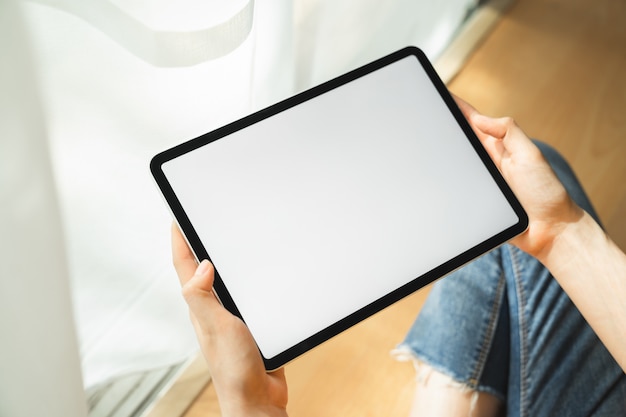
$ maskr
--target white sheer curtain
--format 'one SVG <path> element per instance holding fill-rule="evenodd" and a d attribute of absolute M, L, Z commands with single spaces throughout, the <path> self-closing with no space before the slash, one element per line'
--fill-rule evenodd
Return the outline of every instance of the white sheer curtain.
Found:
<path fill-rule="evenodd" d="M 34 0 L 21 3 L 37 65 L 38 85 L 43 117 L 28 110 L 13 118 L 14 126 L 36 126 L 45 118 L 45 141 L 42 126 L 29 143 L 38 153 L 19 152 L 18 127 L 8 131 L 5 110 L 13 108 L 25 91 L 35 93 L 25 78 L 15 78 L 12 71 L 18 67 L 3 59 L 0 83 L 12 88 L 2 92 L 2 206 L 4 223 L 18 227 L 11 217 L 22 207 L 15 205 L 18 190 L 27 190 L 33 165 L 43 169 L 50 160 L 55 183 L 43 170 L 38 177 L 42 181 L 32 193 L 42 193 L 34 203 L 54 232 L 44 240 L 35 222 L 20 229 L 4 229 L 1 237 L 3 255 L 13 260 L 12 269 L 3 269 L 2 308 L 6 305 L 28 306 L 47 318 L 54 317 L 40 298 L 33 306 L 10 286 L 16 282 L 6 277 L 18 277 L 26 288 L 57 281 L 29 267 L 34 259 L 67 259 L 67 268 L 49 269 L 59 283 L 46 299 L 61 309 L 61 316 L 48 325 L 48 341 L 73 341 L 72 322 L 63 289 L 70 284 L 79 355 L 69 347 L 63 359 L 77 370 L 79 362 L 84 385 L 89 388 L 119 374 L 181 361 L 197 349 L 170 260 L 168 213 L 149 177 L 148 161 L 155 153 L 410 43 L 422 47 L 433 59 L 448 42 L 475 0 Z M 12 32 L 2 35 L 3 50 L 22 50 L 26 42 L 15 42 Z M 13 235 L 44 246 L 37 251 L 15 245 Z M 35 378 L 37 363 L 25 359 L 23 378 Z M 0 367 L 0 392 L 11 383 Z M 18 339 L 4 351 L 18 352 L 16 345 L 36 342 Z M 15 321 L 3 318 L 2 324 L 16 331 Z M 15 10 L 0 15 L 11 23 Z M 38 327 L 25 319 L 23 330 Z M 10 188 L 5 188 L 5 175 L 11 176 Z M 8 172 L 9 162 L 21 169 Z M 3 32 L 11 31 L 12 25 L 1 25 Z M 26 63 L 18 71 L 31 70 Z"/>
<path fill-rule="evenodd" d="M 75 1 L 42 1 L 24 4 L 38 58 L 42 97 L 48 121 L 48 133 L 65 229 L 85 385 L 90 387 L 112 376 L 138 369 L 163 365 L 182 360 L 196 349 L 195 338 L 191 331 L 171 264 L 169 245 L 169 216 L 153 184 L 147 167 L 151 156 L 170 146 L 203 133 L 250 111 L 255 86 L 271 82 L 277 92 L 290 90 L 289 75 L 277 80 L 258 79 L 256 68 L 274 64 L 273 59 L 290 59 L 283 54 L 257 60 L 262 52 L 269 55 L 285 41 L 268 41 L 269 47 L 257 47 L 257 33 L 265 24 L 263 14 L 249 2 L 212 2 L 210 6 L 199 1 L 166 6 L 164 2 L 87 2 L 101 14 L 90 13 Z M 282 1 L 269 4 L 269 9 L 279 8 L 269 15 L 267 34 L 280 30 L 288 40 L 291 26 L 289 4 Z M 251 17 L 220 32 L 211 29 L 241 13 L 256 13 L 254 25 Z M 215 42 L 231 43 L 231 50 L 219 50 Z M 125 38 L 114 31 L 119 21 L 124 28 Z M 198 13 L 207 15 L 206 21 L 199 19 Z"/>
<path fill-rule="evenodd" d="M 86 415 L 85 398 L 83 394 L 76 336 L 73 323 L 63 236 L 45 129 L 23 19 L 15 2 L 8 0 L 0 2 L 0 48 L 2 55 L 0 62 L 0 327 L 2 341 L 0 345 L 0 416 L 22 417 L 37 416 L 73 417 Z"/>

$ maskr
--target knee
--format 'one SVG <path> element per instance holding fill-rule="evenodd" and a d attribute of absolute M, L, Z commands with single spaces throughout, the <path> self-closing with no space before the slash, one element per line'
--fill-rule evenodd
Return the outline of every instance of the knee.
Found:
<path fill-rule="evenodd" d="M 485 392 L 481 392 L 468 384 L 456 381 L 451 377 L 434 369 L 426 364 L 420 362 L 417 366 L 415 395 L 411 412 L 411 417 L 445 416 L 476 417 L 500 416 L 504 415 L 505 407 L 503 401 L 495 396 Z"/>

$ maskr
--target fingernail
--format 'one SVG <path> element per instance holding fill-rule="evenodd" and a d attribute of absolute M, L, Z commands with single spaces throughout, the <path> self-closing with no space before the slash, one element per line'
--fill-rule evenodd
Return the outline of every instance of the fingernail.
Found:
<path fill-rule="evenodd" d="M 201 276 L 206 274 L 208 272 L 210 263 L 209 262 L 207 259 L 201 261 L 196 270 L 195 275 Z"/>

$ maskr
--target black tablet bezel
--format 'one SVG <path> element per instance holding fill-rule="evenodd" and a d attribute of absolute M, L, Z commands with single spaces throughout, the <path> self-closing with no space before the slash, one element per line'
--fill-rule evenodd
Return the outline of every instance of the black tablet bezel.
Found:
<path fill-rule="evenodd" d="M 266 369 L 271 370 L 282 366 L 291 360 L 432 282 L 442 277 L 486 252 L 525 231 L 528 225 L 528 218 L 524 210 L 482 145 L 446 87 L 423 52 L 415 47 L 407 47 L 347 73 L 208 133 L 164 151 L 152 158 L 150 165 L 151 172 L 181 230 L 198 260 L 211 259 L 167 179 L 162 169 L 164 163 L 196 149 L 277 114 L 409 56 L 414 56 L 419 62 L 465 134 L 467 138 L 516 214 L 519 220 L 517 224 L 508 228 L 413 280 L 367 305 L 275 356 L 268 358 L 263 357 Z M 245 321 L 216 269 L 214 290 L 225 308 Z"/>

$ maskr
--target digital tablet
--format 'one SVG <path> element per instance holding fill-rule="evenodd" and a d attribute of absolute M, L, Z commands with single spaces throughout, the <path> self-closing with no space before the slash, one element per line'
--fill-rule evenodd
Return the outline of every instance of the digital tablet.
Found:
<path fill-rule="evenodd" d="M 198 260 L 209 259 L 216 269 L 214 291 L 224 306 L 247 323 L 268 369 L 274 369 L 526 230 L 527 216 L 466 121 L 448 91 L 421 50 L 409 47 L 159 154 L 151 160 L 151 171 L 180 229 Z"/>

